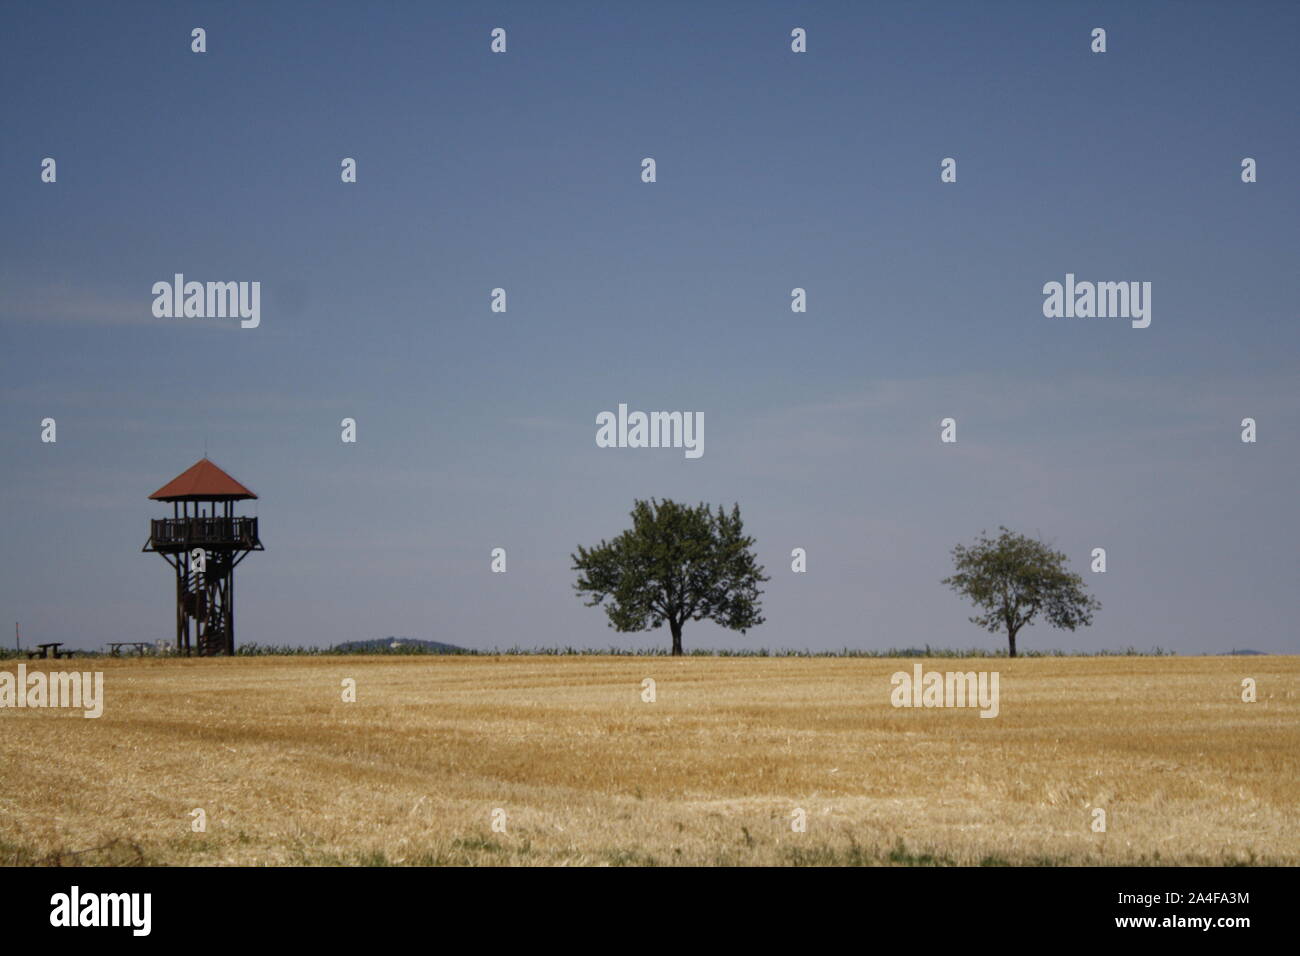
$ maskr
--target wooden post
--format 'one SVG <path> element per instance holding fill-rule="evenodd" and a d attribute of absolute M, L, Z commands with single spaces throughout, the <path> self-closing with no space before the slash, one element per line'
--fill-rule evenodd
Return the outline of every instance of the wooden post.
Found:
<path fill-rule="evenodd" d="M 226 631 L 226 655 L 234 655 L 234 642 L 233 638 L 234 626 L 234 600 L 233 577 L 233 564 L 227 568 L 227 613 L 225 625 Z"/>

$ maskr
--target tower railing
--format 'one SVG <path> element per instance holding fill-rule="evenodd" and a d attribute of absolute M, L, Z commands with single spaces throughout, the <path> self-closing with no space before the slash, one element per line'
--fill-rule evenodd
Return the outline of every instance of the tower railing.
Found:
<path fill-rule="evenodd" d="M 255 548 L 258 544 L 258 519 L 254 517 L 188 517 L 152 519 L 150 543 L 154 549 L 173 548 L 187 548 L 191 546 L 218 546 Z"/>

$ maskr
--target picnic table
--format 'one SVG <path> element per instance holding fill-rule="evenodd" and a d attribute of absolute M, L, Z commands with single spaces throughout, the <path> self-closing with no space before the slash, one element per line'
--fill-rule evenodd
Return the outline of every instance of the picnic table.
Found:
<path fill-rule="evenodd" d="M 124 641 L 120 642 L 109 642 L 110 655 L 115 657 L 120 656 L 122 646 L 134 648 L 138 655 L 143 656 L 146 647 L 151 646 L 146 642 L 133 642 Z"/>
<path fill-rule="evenodd" d="M 71 658 L 75 655 L 75 651 L 71 650 L 65 652 L 58 650 L 62 646 L 62 642 L 50 642 L 36 645 L 38 650 L 28 652 L 28 659 Z"/>

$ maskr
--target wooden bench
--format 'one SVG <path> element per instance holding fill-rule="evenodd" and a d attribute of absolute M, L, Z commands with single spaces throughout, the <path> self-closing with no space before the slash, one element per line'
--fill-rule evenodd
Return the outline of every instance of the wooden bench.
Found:
<path fill-rule="evenodd" d="M 75 651 L 70 650 L 63 652 L 58 649 L 62 646 L 62 642 L 37 644 L 37 650 L 28 652 L 28 659 L 69 658 L 74 657 Z"/>
<path fill-rule="evenodd" d="M 109 642 L 110 655 L 114 657 L 120 656 L 122 647 L 129 647 L 134 648 L 137 655 L 143 656 L 147 647 L 150 646 L 147 642 Z"/>

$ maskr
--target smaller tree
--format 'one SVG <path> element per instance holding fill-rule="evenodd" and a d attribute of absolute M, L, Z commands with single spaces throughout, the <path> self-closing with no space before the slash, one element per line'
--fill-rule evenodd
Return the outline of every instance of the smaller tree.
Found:
<path fill-rule="evenodd" d="M 759 583 L 767 580 L 752 551 L 754 539 L 744 534 L 738 504 L 728 515 L 720 505 L 714 514 L 705 503 L 694 507 L 653 499 L 636 501 L 632 513 L 633 527 L 609 542 L 603 541 L 591 549 L 580 546 L 572 557 L 574 570 L 581 572 L 574 589 L 587 598 L 587 607 L 602 604 L 612 627 L 621 632 L 636 632 L 668 625 L 672 636 L 672 655 L 681 655 L 683 625 L 690 620 L 710 619 L 723 627 L 743 632 L 762 623 Z"/>
<path fill-rule="evenodd" d="M 1101 603 L 1086 593 L 1082 576 L 1067 569 L 1067 555 L 1051 549 L 1047 544 L 1000 527 L 1000 535 L 994 540 L 985 531 L 971 547 L 959 544 L 952 551 L 956 573 L 941 581 L 985 611 L 969 620 L 993 633 L 1005 629 L 1009 642 L 1009 657 L 1016 657 L 1016 635 L 1041 613 L 1052 626 L 1071 630 L 1092 624 L 1092 614 L 1101 608 Z"/>

